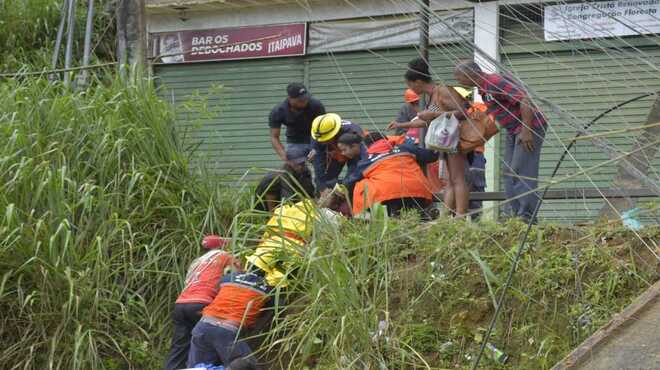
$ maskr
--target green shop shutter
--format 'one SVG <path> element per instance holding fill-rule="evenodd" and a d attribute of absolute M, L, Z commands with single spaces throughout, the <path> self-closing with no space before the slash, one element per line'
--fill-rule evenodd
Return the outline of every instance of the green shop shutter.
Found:
<path fill-rule="evenodd" d="M 660 90 L 660 49 L 658 39 L 633 37 L 622 40 L 608 39 L 588 41 L 543 42 L 542 4 L 533 6 L 504 8 L 501 22 L 503 29 L 501 34 L 502 62 L 533 91 L 559 108 L 563 114 L 555 113 L 548 104 L 539 104 L 548 117 L 551 128 L 548 132 L 542 153 L 540 168 L 540 180 L 548 180 L 565 147 L 578 132 L 568 122 L 582 126 L 613 106 L 645 93 Z M 565 223 L 593 221 L 597 218 L 598 212 L 604 204 L 604 200 L 545 201 L 540 217 L 547 220 Z M 650 97 L 630 104 L 609 114 L 592 127 L 593 134 L 643 125 L 655 97 Z M 556 180 L 603 163 L 609 159 L 605 152 L 587 139 L 577 143 L 563 162 Z M 552 188 L 601 188 L 612 187 L 618 164 L 612 163 L 598 169 L 563 182 Z M 606 137 L 620 151 L 630 151 L 637 132 Z M 656 156 L 650 177 L 659 180 L 660 161 Z M 500 175 L 504 170 L 503 159 L 504 148 L 503 144 L 500 151 Z"/>
<path fill-rule="evenodd" d="M 254 169 L 280 168 L 281 162 L 270 145 L 268 119 L 271 109 L 286 98 L 286 87 L 288 83 L 303 80 L 303 58 L 277 58 L 269 59 L 189 64 L 165 65 L 158 66 L 155 71 L 162 87 L 161 96 L 174 104 L 177 110 L 177 127 L 185 146 L 195 149 L 196 158 L 218 175 L 242 176 L 247 173 L 247 178 L 254 178 L 264 171 Z M 191 113 L 187 106 L 202 101 L 199 97 L 208 99 L 208 108 L 202 110 L 202 114 Z M 198 106 L 191 111 L 199 111 Z"/>
<path fill-rule="evenodd" d="M 404 77 L 408 62 L 419 55 L 418 50 L 413 47 L 396 49 L 335 53 L 312 55 L 307 58 L 309 74 L 309 88 L 313 95 L 322 101 L 328 112 L 338 113 L 342 118 L 358 124 L 364 129 L 370 131 L 385 130 L 388 123 L 396 118 L 403 103 L 403 93 L 406 88 Z M 453 45 L 442 45 L 431 49 L 430 58 L 433 71 L 437 78 L 447 83 L 454 83 L 452 75 L 455 63 L 458 59 L 469 58 L 470 53 L 466 48 Z"/>

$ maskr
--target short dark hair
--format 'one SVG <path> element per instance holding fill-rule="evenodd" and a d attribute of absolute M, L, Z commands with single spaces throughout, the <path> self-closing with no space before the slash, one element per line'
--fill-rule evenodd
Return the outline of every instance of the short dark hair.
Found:
<path fill-rule="evenodd" d="M 386 139 L 386 138 L 382 133 L 378 132 L 372 132 L 368 134 L 364 140 L 366 146 L 368 147 L 372 145 L 374 143 L 381 140 Z"/>
<path fill-rule="evenodd" d="M 416 58 L 408 63 L 408 68 L 404 76 L 407 81 L 422 81 L 427 83 L 432 81 L 431 75 L 429 71 L 429 67 L 428 63 L 425 59 L 421 58 Z"/>
<path fill-rule="evenodd" d="M 475 61 L 469 60 L 465 60 L 460 62 L 459 62 L 456 67 L 456 71 L 468 75 L 470 75 L 482 73 L 482 69 L 481 68 Z"/>
<path fill-rule="evenodd" d="M 358 144 L 362 143 L 363 139 L 362 136 L 354 132 L 343 133 L 339 138 L 337 142 L 346 145 L 351 145 Z"/>

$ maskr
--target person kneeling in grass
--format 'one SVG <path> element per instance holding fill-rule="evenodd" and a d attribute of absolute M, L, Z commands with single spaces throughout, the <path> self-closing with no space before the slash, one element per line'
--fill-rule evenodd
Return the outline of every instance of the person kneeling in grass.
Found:
<path fill-rule="evenodd" d="M 348 190 L 348 194 L 352 195 L 353 215 L 356 216 L 376 203 L 380 203 L 386 206 L 390 216 L 399 216 L 403 209 L 412 209 L 418 211 L 423 216 L 428 216 L 426 210 L 433 200 L 431 187 L 419 164 L 430 163 L 438 160 L 438 153 L 427 149 L 421 148 L 409 141 L 397 142 L 378 133 L 370 133 L 364 141 L 359 135 L 349 134 L 342 135 L 339 139 L 338 145 L 343 155 L 349 158 L 357 157 L 366 149 L 369 157 L 358 162 L 355 171 L 348 174 L 342 182 Z"/>
<path fill-rule="evenodd" d="M 185 287 L 176 301 L 172 316 L 174 330 L 171 348 L 164 367 L 165 370 L 185 369 L 189 353 L 191 336 L 191 332 L 201 317 L 201 312 L 216 296 L 221 278 L 232 271 L 241 271 L 240 262 L 230 254 L 221 250 L 229 244 L 228 240 L 214 235 L 203 238 L 202 246 L 209 251 L 194 261 L 189 268 L 185 282 Z"/>
<path fill-rule="evenodd" d="M 318 209 L 309 199 L 293 204 L 286 204 L 277 208 L 268 223 L 261 242 L 253 254 L 249 256 L 245 272 L 232 273 L 223 278 L 218 295 L 203 311 L 202 318 L 193 330 L 188 366 L 200 363 L 229 364 L 238 359 L 255 362 L 251 349 L 245 339 L 241 338 L 241 331 L 253 329 L 263 316 L 273 312 L 273 305 L 272 293 L 275 287 L 285 287 L 288 272 L 295 269 L 297 262 L 302 262 L 302 250 L 310 239 L 314 223 L 322 214 L 334 218 L 335 214 L 329 211 Z"/>

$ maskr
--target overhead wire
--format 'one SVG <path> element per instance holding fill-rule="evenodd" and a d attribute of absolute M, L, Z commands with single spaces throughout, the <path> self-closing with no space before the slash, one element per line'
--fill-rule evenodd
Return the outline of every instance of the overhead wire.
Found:
<path fill-rule="evenodd" d="M 515 267 L 511 269 L 511 271 L 507 280 L 510 285 L 510 281 L 515 271 Z M 537 214 L 541 204 L 542 204 L 540 201 L 536 208 L 534 213 Z M 522 247 L 518 249 L 517 257 L 516 260 L 517 260 L 522 252 Z M 478 358 L 479 360 L 480 359 L 482 354 L 483 354 L 483 346 Z M 531 228 L 531 222 L 528 227 L 528 229 L 526 235 L 528 235 L 529 231 Z M 477 365 L 478 367 L 478 360 L 475 363 L 475 369 Z M 503 291 L 503 296 L 506 291 L 506 287 Z M 501 304 L 498 304 L 498 310 L 501 306 Z M 490 335 L 490 331 L 493 329 L 489 329 L 489 333 Z M 593 184 L 593 180 L 591 180 L 592 182 Z M 490 326 L 492 327 L 494 324 Z M 546 190 L 547 192 L 547 187 Z M 492 320 L 495 321 L 497 320 Z M 515 266 L 515 262 L 514 265 Z"/>

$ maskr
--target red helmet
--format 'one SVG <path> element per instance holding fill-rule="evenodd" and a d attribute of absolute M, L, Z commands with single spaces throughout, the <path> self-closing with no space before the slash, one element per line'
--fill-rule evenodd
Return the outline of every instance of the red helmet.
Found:
<path fill-rule="evenodd" d="M 230 240 L 226 238 L 221 237 L 217 235 L 209 235 L 204 237 L 202 243 L 202 247 L 206 249 L 218 249 L 226 247 L 230 242 Z"/>

